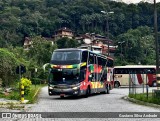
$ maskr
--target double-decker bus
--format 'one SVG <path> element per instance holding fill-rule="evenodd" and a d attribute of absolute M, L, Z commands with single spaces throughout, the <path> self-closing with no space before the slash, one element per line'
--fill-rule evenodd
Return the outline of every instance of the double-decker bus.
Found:
<path fill-rule="evenodd" d="M 115 66 L 114 69 L 114 85 L 115 87 L 124 86 L 129 86 L 130 81 L 132 83 L 130 84 L 139 85 L 146 84 L 150 86 L 151 87 L 155 87 L 157 83 L 156 82 L 156 66 L 154 65 L 127 65 L 125 66 Z"/>
<path fill-rule="evenodd" d="M 112 89 L 113 81 L 113 68 L 112 70 L 113 64 L 113 59 L 100 54 L 98 54 L 86 49 L 70 48 L 72 49 L 67 48 L 69 49 L 58 49 L 53 52 L 50 64 L 51 65 L 48 83 L 48 92 L 50 96 L 53 95 L 60 95 L 60 97 L 64 97 L 66 95 L 84 95 L 87 97 L 92 93 L 98 93 L 100 92 L 109 93 L 110 89 Z"/>

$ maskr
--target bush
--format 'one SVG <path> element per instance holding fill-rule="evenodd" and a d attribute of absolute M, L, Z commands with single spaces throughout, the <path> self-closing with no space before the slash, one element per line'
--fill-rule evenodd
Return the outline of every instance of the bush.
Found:
<path fill-rule="evenodd" d="M 24 95 L 28 95 L 31 89 L 31 84 L 32 84 L 30 80 L 26 78 L 21 78 L 21 85 L 25 86 L 24 87 Z"/>
<path fill-rule="evenodd" d="M 15 91 L 17 92 L 14 91 L 12 92 L 10 93 L 12 94 L 9 94 L 8 98 L 12 100 L 20 100 L 20 96 L 19 92 Z"/>
<path fill-rule="evenodd" d="M 41 79 L 37 78 L 32 78 L 31 81 L 32 79 L 32 84 L 37 84 L 35 85 L 41 84 Z"/>

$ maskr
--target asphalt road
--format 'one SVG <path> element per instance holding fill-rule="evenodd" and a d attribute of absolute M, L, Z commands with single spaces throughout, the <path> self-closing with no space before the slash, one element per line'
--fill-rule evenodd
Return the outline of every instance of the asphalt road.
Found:
<path fill-rule="evenodd" d="M 102 120 L 104 121 L 109 120 L 113 120 L 117 121 L 122 120 L 130 121 L 135 120 L 142 120 L 146 121 L 146 120 L 150 121 L 152 119 L 152 121 L 158 121 L 160 118 L 133 118 L 123 118 L 119 116 L 122 114 L 122 115 L 127 114 L 127 116 L 130 111 L 131 115 L 137 113 L 141 112 L 148 113 L 152 112 L 153 113 L 159 112 L 160 114 L 160 110 L 159 108 L 149 107 L 143 105 L 139 105 L 122 99 L 122 97 L 126 96 L 129 92 L 129 88 L 122 88 L 114 89 L 110 91 L 110 94 L 96 94 L 92 95 L 87 98 L 86 98 L 82 96 L 78 97 L 79 98 L 75 97 L 69 96 L 62 99 L 58 96 L 49 96 L 48 94 L 48 90 L 47 86 L 41 89 L 39 96 L 38 101 L 36 104 L 28 105 L 26 110 L 23 111 L 31 113 L 34 112 L 39 113 L 37 112 L 45 113 L 49 115 L 58 115 L 64 118 L 58 118 L 36 119 L 31 119 L 32 121 L 41 120 L 45 120 L 68 121 L 82 120 L 87 121 L 97 121 Z M 143 92 L 142 88 L 139 88 L 135 91 L 139 92 Z M 69 117 L 65 117 L 66 113 L 64 112 L 69 112 Z M 15 119 L 15 121 L 19 121 L 20 120 L 24 121 L 25 120 L 20 118 L 19 119 Z M 75 116 L 74 118 L 70 118 L 71 114 Z M 154 88 L 149 88 L 150 92 Z M 103 115 L 96 115 L 97 113 Z M 107 114 L 109 117 L 111 118 L 107 118 Z M 81 112 L 77 114 L 76 114 L 77 112 Z M 26 120 L 31 120 L 29 119 L 25 119 Z M 86 116 L 83 118 L 81 117 Z M 46 113 L 49 112 L 51 113 Z M 107 113 L 110 112 L 109 114 Z M 105 117 L 103 116 L 106 115 Z"/>
<path fill-rule="evenodd" d="M 31 107 L 28 111 L 31 112 L 160 112 L 160 109 L 136 104 L 127 101 L 121 98 L 129 94 L 129 89 L 127 88 L 120 88 L 116 89 L 116 88 L 110 91 L 110 94 L 96 94 L 92 95 L 87 98 L 82 97 L 84 96 L 77 97 L 79 98 L 75 97 L 69 96 L 62 99 L 58 96 L 49 96 L 48 93 L 47 87 L 43 87 L 40 93 L 38 102 Z M 139 92 L 142 92 L 143 90 L 140 88 L 135 91 Z M 150 91 L 152 91 L 152 88 L 150 88 Z"/>

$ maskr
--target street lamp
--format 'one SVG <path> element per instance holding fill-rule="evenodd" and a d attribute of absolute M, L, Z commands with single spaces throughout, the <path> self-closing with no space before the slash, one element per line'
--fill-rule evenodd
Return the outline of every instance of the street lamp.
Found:
<path fill-rule="evenodd" d="M 104 11 L 100 11 L 102 12 L 100 13 L 107 14 L 106 23 L 107 28 L 107 32 L 108 44 L 108 57 L 109 55 L 109 21 L 108 23 L 109 16 L 108 18 L 109 14 L 113 14 L 115 12 L 112 11 L 108 12 Z"/>
<path fill-rule="evenodd" d="M 126 41 L 121 41 L 123 42 L 118 42 L 118 44 L 121 44 L 121 62 L 122 60 L 122 44 Z"/>

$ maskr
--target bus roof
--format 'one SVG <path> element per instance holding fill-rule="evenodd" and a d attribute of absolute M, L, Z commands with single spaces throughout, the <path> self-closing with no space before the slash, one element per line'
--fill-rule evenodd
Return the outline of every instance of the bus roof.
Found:
<path fill-rule="evenodd" d="M 127 65 L 125 66 L 116 66 L 113 68 L 156 68 L 156 65 Z"/>
<path fill-rule="evenodd" d="M 109 57 L 106 56 L 101 54 L 95 53 L 94 52 L 87 49 L 75 48 L 64 48 L 62 49 L 58 49 L 54 50 L 54 52 L 58 52 L 69 51 L 88 51 L 102 57 L 107 58 L 111 60 L 113 60 L 113 58 Z"/>
<path fill-rule="evenodd" d="M 97 48 L 102 49 L 102 47 L 94 45 L 93 46 L 92 44 L 92 48 Z M 79 47 L 91 47 L 91 46 L 85 45 L 83 45 L 81 46 Z"/>
<path fill-rule="evenodd" d="M 84 49 L 74 48 L 65 48 L 61 49 L 57 49 L 53 51 L 84 51 L 88 49 Z"/>

